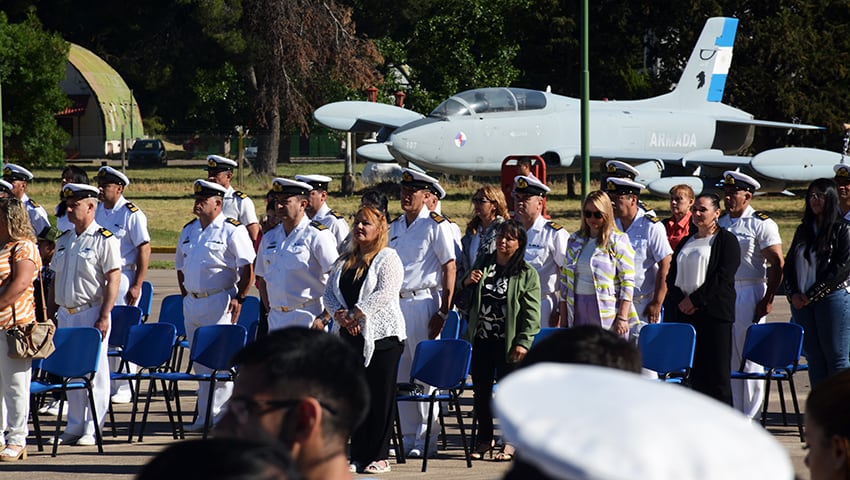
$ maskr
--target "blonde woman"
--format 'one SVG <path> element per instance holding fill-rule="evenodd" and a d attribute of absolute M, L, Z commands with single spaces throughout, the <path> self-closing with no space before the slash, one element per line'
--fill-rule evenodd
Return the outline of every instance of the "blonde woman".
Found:
<path fill-rule="evenodd" d="M 26 210 L 20 200 L 3 197 L 0 201 L 0 324 L 5 329 L 29 324 L 36 320 L 33 285 L 42 266 L 35 237 Z M 27 421 L 29 414 L 29 389 L 31 377 L 31 359 L 11 359 L 5 353 L 0 353 L 0 387 L 5 405 L 3 423 L 7 430 L 0 455 L 0 461 L 8 462 L 26 459 L 26 440 L 28 433 Z M 4 340 L 2 348 L 7 348 Z"/>
<path fill-rule="evenodd" d="M 630 324 L 638 319 L 632 301 L 634 286 L 634 251 L 626 234 L 616 229 L 611 199 L 604 191 L 594 191 L 589 194 L 583 205 L 581 229 L 570 236 L 566 252 L 567 266 L 562 269 L 561 280 L 560 323 L 562 327 L 580 325 L 598 325 L 624 337 L 628 334 Z"/>
<path fill-rule="evenodd" d="M 399 304 L 399 295 L 404 274 L 403 265 L 395 250 L 388 247 L 388 226 L 386 217 L 378 208 L 368 206 L 360 208 L 355 217 L 349 250 L 341 255 L 331 270 L 324 294 L 324 303 L 327 311 L 332 313 L 335 322 L 332 331 L 363 354 L 367 380 L 371 395 L 369 408 L 365 419 L 351 435 L 351 465 L 359 472 L 374 474 L 390 471 L 388 446 L 396 407 L 395 388 L 398 366 L 406 337 L 405 323 Z"/>

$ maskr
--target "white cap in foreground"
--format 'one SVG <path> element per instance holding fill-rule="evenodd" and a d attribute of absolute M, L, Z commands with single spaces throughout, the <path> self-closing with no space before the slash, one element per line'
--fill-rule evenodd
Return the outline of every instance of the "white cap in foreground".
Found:
<path fill-rule="evenodd" d="M 543 363 L 519 370 L 500 381 L 494 400 L 495 414 L 499 418 L 506 442 L 515 445 L 522 460 L 541 470 L 553 479 L 591 480 L 792 480 L 794 473 L 787 451 L 769 433 L 735 410 L 704 395 L 680 386 L 648 380 L 632 373 L 597 366 Z"/>

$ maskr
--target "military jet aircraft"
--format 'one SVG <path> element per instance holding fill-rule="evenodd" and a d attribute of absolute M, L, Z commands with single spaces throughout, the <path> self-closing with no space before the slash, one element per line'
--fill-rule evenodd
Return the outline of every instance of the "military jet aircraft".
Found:
<path fill-rule="evenodd" d="M 717 17 L 708 19 L 678 83 L 670 93 L 647 99 L 626 101 L 590 101 L 590 157 L 595 166 L 612 158 L 633 164 L 642 174 L 637 179 L 655 193 L 666 194 L 672 185 L 686 183 L 698 191 L 709 185 L 715 185 L 723 170 L 738 168 L 761 181 L 766 190 L 782 191 L 788 184 L 833 176 L 832 166 L 844 160 L 843 154 L 808 148 L 781 148 L 766 151 L 751 157 L 738 155 L 751 145 L 755 127 L 807 130 L 823 129 L 813 125 L 757 120 L 749 113 L 721 103 L 738 23 L 738 19 Z M 325 105 L 314 111 L 314 118 L 321 124 L 333 129 L 358 132 L 378 132 L 377 141 L 358 148 L 358 155 L 375 162 L 397 162 L 403 165 L 413 164 L 429 171 L 468 175 L 499 175 L 502 159 L 510 155 L 541 155 L 549 172 L 579 172 L 581 168 L 580 145 L 580 100 L 546 92 L 516 88 L 481 88 L 460 93 L 443 102 L 426 117 L 396 106 L 367 102 L 345 101 Z"/>

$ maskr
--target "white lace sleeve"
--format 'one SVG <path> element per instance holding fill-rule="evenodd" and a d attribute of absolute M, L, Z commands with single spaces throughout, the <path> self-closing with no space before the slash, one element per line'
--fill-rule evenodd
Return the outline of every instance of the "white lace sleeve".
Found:
<path fill-rule="evenodd" d="M 375 258 L 369 272 L 368 277 L 362 288 L 360 298 L 356 306 L 364 313 L 365 319 L 361 325 L 364 338 L 364 356 L 367 366 L 374 351 L 374 342 L 380 339 L 395 336 L 400 340 L 406 339 L 405 326 L 399 303 L 399 292 L 403 281 L 404 271 L 401 261 L 394 249 L 384 248 Z"/>
<path fill-rule="evenodd" d="M 325 309 L 330 315 L 332 319 L 335 312 L 343 306 L 340 300 L 337 296 L 338 284 L 338 280 L 341 273 L 342 263 L 338 262 L 334 264 L 331 270 L 325 286 L 323 297 L 323 302 Z M 334 321 L 331 332 L 338 334 L 340 328 L 338 323 Z"/>

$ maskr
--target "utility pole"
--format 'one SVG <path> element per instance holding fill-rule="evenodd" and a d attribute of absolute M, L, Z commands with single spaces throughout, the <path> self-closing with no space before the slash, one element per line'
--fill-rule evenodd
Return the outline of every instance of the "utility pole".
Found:
<path fill-rule="evenodd" d="M 588 0 L 582 0 L 581 9 L 581 112 L 581 146 L 582 168 L 582 202 L 586 198 L 590 191 L 590 159 L 589 150 L 590 146 L 589 101 L 589 90 L 590 86 L 589 75 L 589 13 Z"/>

